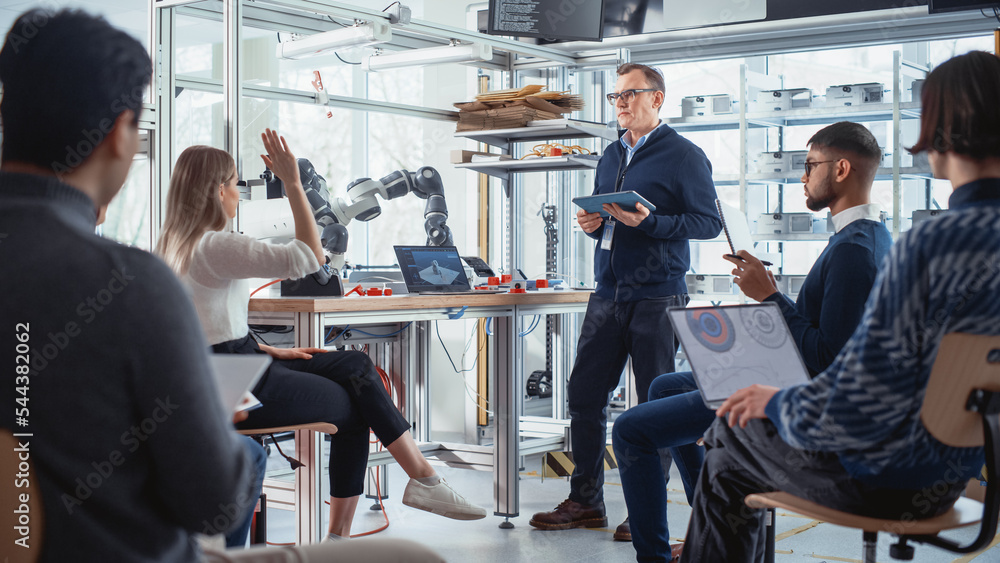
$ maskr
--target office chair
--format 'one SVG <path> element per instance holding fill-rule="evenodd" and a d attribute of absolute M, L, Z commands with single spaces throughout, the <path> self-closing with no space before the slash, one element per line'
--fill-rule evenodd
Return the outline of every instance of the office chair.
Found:
<path fill-rule="evenodd" d="M 987 484 L 984 503 L 961 497 L 948 512 L 936 517 L 919 520 L 898 520 L 870 518 L 828 508 L 785 492 L 749 494 L 744 501 L 748 507 L 758 509 L 784 509 L 836 525 L 861 529 L 863 533 L 863 563 L 875 563 L 877 532 L 889 532 L 899 537 L 897 543 L 890 546 L 890 557 L 901 560 L 913 560 L 914 549 L 907 541 L 930 544 L 956 553 L 971 553 L 981 550 L 994 539 L 998 523 L 998 489 L 997 472 L 1000 464 L 1000 336 L 953 333 L 943 337 L 929 380 L 920 414 L 923 425 L 935 439 L 950 447 L 985 447 Z M 938 535 L 942 531 L 970 525 L 981 522 L 978 538 L 964 546 Z M 773 536 L 774 527 L 770 526 L 767 532 Z"/>
<path fill-rule="evenodd" d="M 337 426 L 330 423 L 317 422 L 295 425 L 254 429 L 238 429 L 237 432 L 242 435 L 251 436 L 263 445 L 263 437 L 269 435 L 283 457 L 288 460 L 293 470 L 303 466 L 303 463 L 284 454 L 274 437 L 275 434 L 300 430 L 311 430 L 331 435 L 336 434 L 338 430 Z M 266 494 L 262 492 L 256 509 L 256 513 L 251 531 L 251 544 L 258 545 L 266 544 L 267 540 L 266 525 L 266 509 L 267 505 Z"/>

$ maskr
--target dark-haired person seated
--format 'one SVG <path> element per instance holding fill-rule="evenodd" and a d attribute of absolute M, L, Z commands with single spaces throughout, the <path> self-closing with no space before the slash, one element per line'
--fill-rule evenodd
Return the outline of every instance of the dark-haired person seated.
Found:
<path fill-rule="evenodd" d="M 1000 277 L 983 273 L 1000 259 L 1000 81 L 1000 59 L 984 52 L 973 52 L 947 61 L 928 74 L 922 94 L 921 134 L 911 153 L 928 152 L 934 176 L 951 181 L 950 214 L 919 224 L 899 239 L 882 267 L 859 327 L 829 368 L 808 383 L 784 389 L 756 385 L 737 391 L 716 411 L 719 416 L 705 436 L 706 454 L 695 492 L 682 562 L 726 561 L 736 563 L 762 560 L 764 545 L 763 511 L 744 507 L 744 497 L 749 493 L 782 490 L 832 508 L 880 518 L 929 518 L 948 510 L 983 463 L 983 448 L 953 448 L 940 443 L 927 432 L 918 416 L 942 336 L 952 332 L 992 335 L 1000 334 Z M 912 501 L 923 489 L 933 486 L 935 494 L 919 504 Z"/>
<path fill-rule="evenodd" d="M 20 409 L 4 408 L 0 428 L 15 433 L 25 453 L 44 506 L 44 515 L 31 515 L 25 543 L 40 551 L 40 561 L 59 563 L 71 561 L 190 562 L 202 559 L 240 561 L 287 561 L 360 560 L 367 544 L 306 546 L 291 553 L 280 550 L 245 550 L 232 555 L 201 554 L 191 536 L 204 531 L 225 532 L 239 524 L 240 499 L 255 498 L 251 461 L 212 382 L 205 341 L 192 304 L 170 269 L 153 255 L 95 236 L 96 211 L 110 202 L 123 185 L 139 144 L 138 113 L 153 68 L 141 43 L 85 12 L 32 10 L 17 19 L 0 51 L 3 141 L 0 171 L 0 316 L 6 336 L 0 359 L 7 370 L 0 401 Z M 420 545 L 382 541 L 372 548 L 390 550 L 382 560 L 441 561 Z M 13 478 L 0 486 L 22 488 Z M 10 542 L 3 550 L 25 549 Z"/>
<path fill-rule="evenodd" d="M 892 245 L 891 235 L 881 222 L 879 205 L 870 203 L 871 186 L 881 159 L 881 149 L 870 131 L 858 123 L 840 122 L 825 127 L 811 137 L 803 177 L 807 208 L 815 212 L 829 207 L 836 231 L 805 279 L 796 303 L 778 291 L 769 272 L 758 259 L 745 251 L 739 251 L 742 259 L 726 258 L 734 264 L 735 282 L 751 300 L 777 303 L 812 377 L 827 368 L 858 326 L 880 264 Z M 613 445 L 620 464 L 622 486 L 631 521 L 632 538 L 638 561 L 665 561 L 677 556 L 682 544 L 669 547 L 666 515 L 667 497 L 665 489 L 648 485 L 664 479 L 658 451 L 666 447 L 676 462 L 690 503 L 705 450 L 695 443 L 715 420 L 715 413 L 706 407 L 690 371 L 660 375 L 650 386 L 649 401 L 627 410 L 614 422 Z"/>

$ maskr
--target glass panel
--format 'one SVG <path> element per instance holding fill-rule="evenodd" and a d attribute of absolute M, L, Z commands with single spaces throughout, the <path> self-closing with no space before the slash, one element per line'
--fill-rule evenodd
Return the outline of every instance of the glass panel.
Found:
<path fill-rule="evenodd" d="M 223 95 L 214 93 L 185 89 L 176 97 L 174 126 L 173 130 L 174 154 L 178 154 L 186 148 L 195 145 L 223 146 Z"/>
<path fill-rule="evenodd" d="M 370 113 L 368 117 L 369 176 L 379 178 L 402 168 L 413 173 L 423 166 L 434 164 L 429 159 L 445 154 L 459 143 L 453 139 L 454 124 L 385 114 Z M 367 257 L 358 253 L 364 249 L 354 249 L 351 255 L 376 265 L 389 265 L 397 263 L 392 246 L 398 244 L 422 245 L 426 243 L 427 237 L 424 227 L 424 210 L 428 201 L 411 195 L 387 201 L 380 200 L 383 216 L 371 223 L 368 235 Z M 450 196 L 458 194 L 465 187 L 457 185 L 448 185 L 446 179 L 452 175 L 452 170 L 437 170 L 442 174 L 449 213 L 448 224 L 457 245 L 462 250 L 467 228 L 474 227 L 475 221 L 464 219 L 459 198 Z"/>
<path fill-rule="evenodd" d="M 152 237 L 150 195 L 151 175 L 148 157 L 138 154 L 133 163 L 124 186 L 108 207 L 105 221 L 99 228 L 102 236 L 145 250 L 151 250 Z"/>
<path fill-rule="evenodd" d="M 172 126 L 174 157 L 191 145 L 207 145 L 222 148 L 224 144 L 224 114 L 222 93 L 200 91 L 182 83 L 185 78 L 197 78 L 221 81 L 223 69 L 223 47 L 224 29 L 221 21 L 215 21 L 178 14 L 176 18 L 176 40 L 174 52 L 174 69 L 180 83 L 175 93 L 174 120 Z M 162 186 L 165 197 L 168 186 Z"/>

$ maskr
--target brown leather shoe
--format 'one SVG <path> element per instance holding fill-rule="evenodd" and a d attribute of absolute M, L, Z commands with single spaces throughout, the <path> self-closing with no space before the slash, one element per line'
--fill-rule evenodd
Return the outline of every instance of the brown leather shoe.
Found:
<path fill-rule="evenodd" d="M 550 512 L 540 512 L 535 514 L 528 523 L 534 527 L 546 530 L 562 530 L 582 527 L 589 528 L 607 527 L 608 523 L 603 502 L 592 505 L 584 505 L 567 499 Z"/>
<path fill-rule="evenodd" d="M 612 538 L 616 541 L 621 541 L 632 542 L 629 520 L 627 516 L 626 518 L 616 529 Z"/>
<path fill-rule="evenodd" d="M 671 544 L 671 557 L 670 562 L 673 563 L 679 562 L 684 548 L 684 543 L 679 543 L 675 544 Z"/>

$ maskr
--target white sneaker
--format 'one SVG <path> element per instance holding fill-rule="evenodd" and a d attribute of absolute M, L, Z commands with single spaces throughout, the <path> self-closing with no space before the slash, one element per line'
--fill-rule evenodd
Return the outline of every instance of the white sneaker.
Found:
<path fill-rule="evenodd" d="M 411 478 L 406 487 L 402 499 L 404 505 L 457 520 L 472 520 L 485 518 L 487 514 L 485 509 L 470 503 L 450 487 L 443 478 L 436 485 L 430 486 L 425 485 L 416 480 Z"/>

